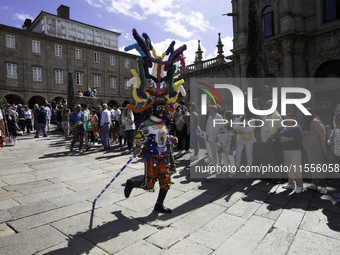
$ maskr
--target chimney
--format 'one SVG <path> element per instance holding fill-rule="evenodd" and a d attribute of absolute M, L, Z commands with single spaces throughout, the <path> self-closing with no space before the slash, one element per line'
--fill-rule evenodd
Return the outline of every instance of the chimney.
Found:
<path fill-rule="evenodd" d="M 65 19 L 69 19 L 69 11 L 70 7 L 64 5 L 60 5 L 58 9 L 57 8 L 57 13 L 58 17 L 64 18 Z"/>
<path fill-rule="evenodd" d="M 30 26 L 32 22 L 31 19 L 27 19 L 24 21 L 24 25 L 22 26 L 23 30 L 27 30 Z"/>

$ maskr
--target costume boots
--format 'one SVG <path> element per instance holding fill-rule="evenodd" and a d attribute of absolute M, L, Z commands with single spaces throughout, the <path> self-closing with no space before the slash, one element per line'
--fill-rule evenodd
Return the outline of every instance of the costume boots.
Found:
<path fill-rule="evenodd" d="M 124 190 L 124 194 L 127 199 L 129 197 L 131 192 L 134 187 L 139 188 L 141 187 L 142 181 L 133 181 L 132 179 L 128 179 L 126 182 L 126 185 Z"/>
<path fill-rule="evenodd" d="M 164 207 L 163 203 L 168 190 L 161 188 L 160 187 L 159 195 L 156 203 L 154 209 L 156 212 L 169 213 L 173 212 L 172 211 L 171 209 Z"/>

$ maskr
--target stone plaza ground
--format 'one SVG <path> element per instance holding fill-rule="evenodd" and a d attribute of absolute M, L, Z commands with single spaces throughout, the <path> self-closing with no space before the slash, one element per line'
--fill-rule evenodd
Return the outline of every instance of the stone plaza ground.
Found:
<path fill-rule="evenodd" d="M 172 214 L 158 214 L 152 211 L 158 194 L 158 185 L 155 193 L 149 193 L 135 188 L 128 199 L 123 196 L 126 179 L 143 175 L 143 163 L 135 159 L 97 201 L 93 215 L 92 210 L 93 201 L 127 161 L 131 155 L 114 145 L 109 152 L 100 152 L 98 146 L 80 155 L 76 146 L 73 152 L 69 152 L 70 140 L 52 131 L 47 138 L 34 139 L 32 134 L 19 137 L 17 146 L 0 148 L 0 255 L 35 254 L 129 254 L 315 254 L 340 254 L 340 205 L 330 194 L 340 188 L 339 180 L 332 180 L 329 184 L 329 195 L 322 195 L 315 191 L 306 190 L 300 194 L 296 194 L 270 182 L 253 179 L 228 178 L 190 179 L 189 154 L 177 160 L 177 172 L 171 177 L 175 183 L 171 188 L 164 204 L 173 210 Z M 305 186 L 309 185 L 309 180 L 305 180 Z M 206 151 L 201 151 L 202 157 Z"/>

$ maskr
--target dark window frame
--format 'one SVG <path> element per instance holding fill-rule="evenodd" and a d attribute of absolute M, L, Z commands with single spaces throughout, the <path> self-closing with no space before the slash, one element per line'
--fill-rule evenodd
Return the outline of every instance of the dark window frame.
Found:
<path fill-rule="evenodd" d="M 322 23 L 325 24 L 333 21 L 338 20 L 340 19 L 340 1 L 336 0 L 322 0 Z M 327 19 L 327 1 L 333 1 L 334 3 L 330 9 L 334 10 L 335 8 L 335 18 Z"/>
<path fill-rule="evenodd" d="M 269 6 L 264 7 L 261 13 L 261 15 L 262 29 L 264 38 L 270 37 L 275 35 L 274 32 L 274 9 L 271 5 L 267 5 Z M 268 24 L 265 20 L 269 15 L 271 26 L 271 30 L 269 33 L 265 33 L 267 32 L 267 29 L 265 29 Z"/>

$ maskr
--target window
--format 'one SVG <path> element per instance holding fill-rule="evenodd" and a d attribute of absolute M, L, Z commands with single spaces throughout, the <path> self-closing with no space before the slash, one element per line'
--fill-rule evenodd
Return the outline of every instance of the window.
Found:
<path fill-rule="evenodd" d="M 42 81 L 42 70 L 41 72 L 42 68 L 40 67 L 33 67 L 33 81 Z"/>
<path fill-rule="evenodd" d="M 36 53 L 40 53 L 40 42 L 38 41 L 32 40 L 32 51 Z"/>
<path fill-rule="evenodd" d="M 58 45 L 55 45 L 55 56 L 60 56 L 61 58 L 62 54 L 62 46 Z"/>
<path fill-rule="evenodd" d="M 75 58 L 78 60 L 82 60 L 82 50 L 80 49 L 76 49 L 75 52 Z"/>
<path fill-rule="evenodd" d="M 100 54 L 98 53 L 94 53 L 94 62 L 99 63 L 100 61 Z"/>
<path fill-rule="evenodd" d="M 15 48 L 15 38 L 14 36 L 6 35 L 6 47 L 11 48 Z"/>
<path fill-rule="evenodd" d="M 16 79 L 17 79 L 17 66 L 18 65 L 14 64 L 7 63 L 7 78 Z"/>
<path fill-rule="evenodd" d="M 112 89 L 116 88 L 116 77 L 112 76 L 110 76 L 110 88 L 114 88 Z"/>
<path fill-rule="evenodd" d="M 130 66 L 129 59 L 125 59 L 125 60 L 124 64 L 125 68 L 130 68 Z"/>
<path fill-rule="evenodd" d="M 124 81 L 125 86 L 125 90 L 130 90 L 130 87 L 127 86 L 127 84 L 129 80 L 130 79 L 125 78 Z"/>
<path fill-rule="evenodd" d="M 115 56 L 110 56 L 110 65 L 115 65 Z"/>
<path fill-rule="evenodd" d="M 83 85 L 83 73 L 81 72 L 76 72 L 76 85 Z"/>
<path fill-rule="evenodd" d="M 94 75 L 94 86 L 96 87 L 100 87 L 100 75 Z"/>
<path fill-rule="evenodd" d="M 339 19 L 340 19 L 340 2 L 337 0 L 324 0 L 322 1 L 323 13 L 323 23 L 325 23 Z"/>
<path fill-rule="evenodd" d="M 63 70 L 55 70 L 55 82 L 58 83 L 63 83 Z"/>
<path fill-rule="evenodd" d="M 268 6 L 263 10 L 262 15 L 262 28 L 264 37 L 274 36 L 273 17 L 273 12 L 274 10 L 272 6 Z"/>

